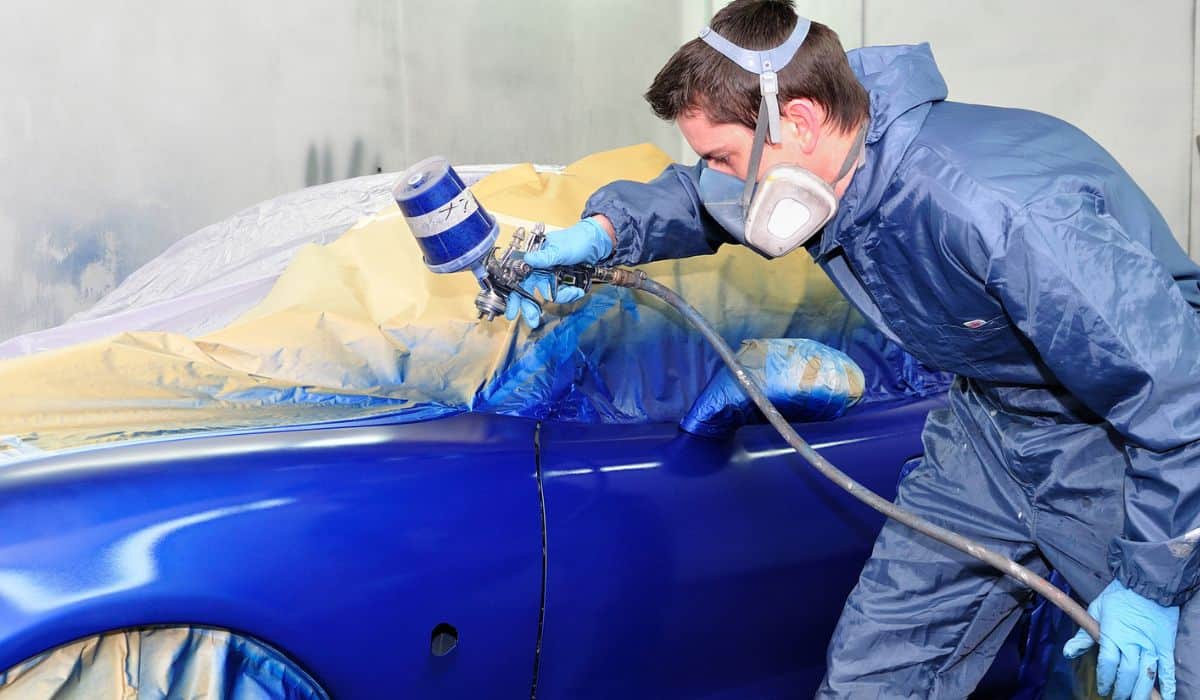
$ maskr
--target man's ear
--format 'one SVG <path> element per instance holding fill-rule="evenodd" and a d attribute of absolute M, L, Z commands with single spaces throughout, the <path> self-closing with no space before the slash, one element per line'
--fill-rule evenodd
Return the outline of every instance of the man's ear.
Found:
<path fill-rule="evenodd" d="M 809 155 L 816 149 L 822 134 L 822 126 L 825 122 L 826 112 L 821 105 L 808 98 L 797 98 L 788 101 L 781 106 L 781 117 L 785 124 L 784 129 L 791 129 L 802 152 Z"/>

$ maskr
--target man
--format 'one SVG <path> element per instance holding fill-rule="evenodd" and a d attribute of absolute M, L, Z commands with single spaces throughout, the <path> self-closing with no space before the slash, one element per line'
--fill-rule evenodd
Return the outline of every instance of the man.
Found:
<path fill-rule="evenodd" d="M 745 242 L 772 256 L 805 237 L 805 218 L 823 219 L 821 184 L 804 184 L 802 168 L 825 182 L 837 214 L 803 245 L 855 306 L 883 332 L 929 366 L 957 373 L 946 409 L 931 412 L 924 432 L 925 460 L 900 484 L 898 503 L 1044 573 L 1051 566 L 1064 575 L 1101 624 L 1097 681 L 1101 693 L 1146 699 L 1156 681 L 1165 698 L 1200 698 L 1200 604 L 1193 602 L 1200 566 L 1200 271 L 1181 250 L 1154 206 L 1111 157 L 1080 131 L 1056 119 L 1032 112 L 952 103 L 927 46 L 863 48 L 846 54 L 829 28 L 797 18 L 787 0 L 738 0 L 714 16 L 710 31 L 678 49 L 645 95 L 658 116 L 675 122 L 702 161 L 692 168 L 674 165 L 650 184 L 614 183 L 593 195 L 579 224 L 551 235 L 544 250 L 526 257 L 536 267 L 599 261 L 626 265 L 713 252 L 724 242 Z M 1018 618 L 1028 593 L 1020 584 L 944 546 L 889 522 L 843 611 L 830 646 L 820 697 L 965 698 L 977 683 Z M 794 189 L 808 208 L 781 229 L 755 213 L 778 187 Z M 1083 633 L 1064 649 L 1073 658 L 1092 646 Z M 536 310 L 513 301 L 508 312 L 537 323 Z M 743 195 L 742 177 L 760 183 L 751 201 Z M 777 185 L 767 171 L 789 173 L 791 184 Z M 772 252 L 770 235 L 780 235 L 781 249 Z"/>

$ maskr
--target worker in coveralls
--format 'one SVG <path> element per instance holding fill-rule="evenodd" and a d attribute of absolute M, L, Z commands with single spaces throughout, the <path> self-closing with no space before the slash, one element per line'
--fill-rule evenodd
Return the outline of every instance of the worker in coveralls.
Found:
<path fill-rule="evenodd" d="M 951 102 L 928 45 L 871 47 L 845 53 L 829 27 L 797 17 L 789 0 L 737 0 L 718 13 L 700 37 L 681 46 L 659 73 L 645 96 L 658 116 L 675 122 L 701 160 L 693 168 L 674 164 L 650 183 L 615 182 L 592 195 L 579 224 L 550 235 L 544 250 L 526 257 L 536 267 L 582 263 L 631 264 L 711 253 L 725 242 L 745 243 L 768 256 L 786 253 L 799 240 L 859 312 L 924 364 L 958 374 L 944 408 L 930 413 L 924 431 L 925 460 L 900 483 L 897 503 L 936 523 L 958 531 L 1039 572 L 1060 571 L 1102 626 L 1096 673 L 1099 693 L 1146 699 L 1157 681 L 1164 698 L 1200 698 L 1200 604 L 1193 599 L 1200 575 L 1200 268 L 1188 259 L 1151 201 L 1104 149 L 1068 123 L 1039 113 Z M 886 523 L 840 617 L 819 698 L 965 698 L 978 683 L 1021 613 L 1029 591 L 978 561 L 893 522 Z M 793 191 L 817 222 L 782 228 L 753 215 L 774 167 L 788 174 L 775 191 Z M 1068 658 L 1083 655 L 1093 644 L 1082 631 L 1063 649 Z M 537 324 L 537 309 L 514 299 L 508 311 Z M 825 186 L 833 207 L 823 212 L 820 187 Z M 569 301 L 583 292 L 567 288 L 558 297 Z"/>

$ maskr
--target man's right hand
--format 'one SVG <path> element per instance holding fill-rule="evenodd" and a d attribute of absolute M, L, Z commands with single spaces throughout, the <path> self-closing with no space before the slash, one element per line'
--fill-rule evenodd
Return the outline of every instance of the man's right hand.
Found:
<path fill-rule="evenodd" d="M 544 243 L 540 249 L 527 254 L 524 259 L 531 266 L 543 269 L 580 264 L 595 265 L 610 256 L 614 248 L 614 236 L 610 232 L 611 224 L 606 228 L 599 217 L 588 217 L 569 227 L 556 231 L 548 232 Z"/>
<path fill-rule="evenodd" d="M 614 248 L 614 235 L 607 220 L 600 217 L 589 217 L 567 228 L 547 233 L 545 242 L 539 250 L 529 252 L 524 259 L 530 266 L 541 269 L 582 264 L 596 265 L 610 256 Z M 527 277 L 522 286 L 529 293 L 538 292 L 544 300 L 559 303 L 569 303 L 582 297 L 584 293 L 580 288 L 566 285 L 559 287 L 553 300 L 548 298 L 550 286 L 547 275 L 535 272 Z M 540 314 L 536 305 L 513 292 L 507 301 L 506 318 L 513 321 L 519 314 L 532 329 L 540 325 Z"/>

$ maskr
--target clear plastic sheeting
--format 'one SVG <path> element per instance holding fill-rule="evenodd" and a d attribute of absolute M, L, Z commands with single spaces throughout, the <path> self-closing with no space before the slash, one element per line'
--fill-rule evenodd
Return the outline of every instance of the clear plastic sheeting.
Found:
<path fill-rule="evenodd" d="M 191 627 L 124 629 L 80 640 L 33 657 L 0 674 L 0 700 L 94 700 L 100 698 L 121 698 L 191 700 L 328 700 L 328 695 L 298 666 L 282 654 L 257 641 L 222 630 Z"/>
<path fill-rule="evenodd" d="M 472 301 L 479 288 L 472 275 L 429 273 L 400 211 L 390 202 L 375 215 L 358 221 L 331 244 L 301 246 L 258 303 L 219 330 L 196 335 L 138 331 L 0 362 L 0 436 L 7 436 L 8 448 L 0 443 L 0 459 L 26 459 L 32 450 L 60 450 L 111 441 L 217 429 L 223 430 L 340 420 L 389 413 L 404 421 L 424 420 L 467 410 L 580 422 L 677 421 L 720 365 L 716 353 L 669 308 L 647 294 L 600 286 L 570 308 L 546 305 L 547 322 L 533 332 L 522 323 L 479 321 Z M 843 350 L 862 367 L 866 381 L 863 403 L 944 391 L 947 377 L 931 374 L 865 324 L 806 255 L 798 254 L 767 262 L 742 247 L 728 247 L 716 255 L 647 265 L 646 272 L 686 296 L 732 344 L 747 338 L 808 337 Z M 660 173 L 670 160 L 654 147 L 642 146 L 595 154 L 553 174 L 523 164 L 490 175 L 474 185 L 474 193 L 502 224 L 501 245 L 517 225 L 567 226 L 577 220 L 585 199 L 599 187 L 618 178 L 646 181 Z M 187 295 L 211 291 L 220 279 L 235 285 L 253 279 L 200 262 L 191 285 L 169 288 Z M 246 258 L 224 264 L 265 274 L 274 266 Z M 184 241 L 181 246 L 203 257 L 208 247 Z M 229 229 L 256 228 L 252 216 Z M 112 301 L 105 308 L 123 309 L 126 302 Z M 147 289 L 161 283 L 142 275 Z M 268 247 L 261 257 L 274 258 L 276 249 Z M 133 305 L 136 289 L 122 293 Z"/>
<path fill-rule="evenodd" d="M 304 244 L 325 244 L 335 240 L 355 223 L 391 205 L 396 172 L 344 180 L 289 193 L 255 205 L 185 237 L 124 280 L 94 306 L 75 315 L 61 326 L 27 334 L 0 343 L 0 359 L 53 349 L 129 331 L 156 330 L 194 336 L 217 330 L 247 311 L 266 296 L 295 253 Z M 468 166 L 456 169 L 469 186 L 490 173 L 509 168 L 512 164 Z M 556 172 L 560 166 L 536 166 L 540 171 Z"/>

